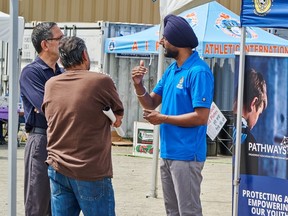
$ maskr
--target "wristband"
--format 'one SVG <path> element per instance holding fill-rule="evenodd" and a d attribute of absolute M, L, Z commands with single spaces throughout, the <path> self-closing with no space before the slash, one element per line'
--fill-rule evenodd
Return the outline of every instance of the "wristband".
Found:
<path fill-rule="evenodd" d="M 165 116 L 163 120 L 162 120 L 164 124 L 165 122 L 168 118 L 170 116 L 166 115 Z"/>
<path fill-rule="evenodd" d="M 134 91 L 135 95 L 138 97 L 143 97 L 147 94 L 147 90 L 145 86 L 143 86 L 145 90 L 145 92 L 143 94 L 139 95 L 137 94 L 135 88 Z"/>

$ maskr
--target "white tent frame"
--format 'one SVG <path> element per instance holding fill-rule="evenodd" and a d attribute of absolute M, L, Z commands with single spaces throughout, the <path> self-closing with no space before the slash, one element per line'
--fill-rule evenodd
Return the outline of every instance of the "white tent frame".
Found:
<path fill-rule="evenodd" d="M 10 12 L 9 23 L 8 30 L 9 28 L 8 53 L 8 63 L 9 85 L 9 97 L 8 120 L 9 124 L 8 125 L 8 191 L 9 189 L 8 198 L 8 216 L 16 216 L 16 210 L 17 186 L 16 182 L 17 174 L 17 136 L 18 124 L 14 122 L 18 122 L 17 106 L 19 98 L 18 83 L 19 76 L 18 57 L 19 48 L 22 43 L 19 43 L 21 37 L 22 41 L 23 37 L 18 35 L 19 31 L 18 29 L 19 23 L 23 23 L 22 27 L 24 32 L 24 19 L 19 22 L 18 11 L 18 0 L 10 0 Z"/>
<path fill-rule="evenodd" d="M 242 125 L 242 121 L 243 99 L 244 78 L 245 58 L 245 47 L 246 33 L 246 29 L 245 27 L 241 27 L 241 35 L 240 50 L 239 71 L 238 87 L 237 110 L 236 133 L 235 154 L 235 164 L 233 184 L 234 191 L 233 192 L 233 210 L 232 214 L 233 216 L 237 216 L 238 214 L 238 202 L 240 179 L 240 169 L 241 141 L 241 136 L 242 131 L 241 129 Z"/>

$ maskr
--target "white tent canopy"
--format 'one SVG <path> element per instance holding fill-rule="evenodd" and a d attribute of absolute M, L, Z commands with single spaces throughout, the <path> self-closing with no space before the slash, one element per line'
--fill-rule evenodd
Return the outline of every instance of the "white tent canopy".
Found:
<path fill-rule="evenodd" d="M 10 32 L 9 34 L 9 29 L 10 15 L 2 12 L 0 10 L 0 40 L 1 40 L 8 43 L 9 42 Z M 24 18 L 22 17 L 18 17 L 18 48 L 22 48 L 22 44 L 24 31 Z"/>

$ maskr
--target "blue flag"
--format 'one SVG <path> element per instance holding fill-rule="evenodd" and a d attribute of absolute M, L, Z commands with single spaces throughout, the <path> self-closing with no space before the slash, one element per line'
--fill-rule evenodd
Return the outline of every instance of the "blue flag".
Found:
<path fill-rule="evenodd" d="M 288 0 L 242 0 L 241 13 L 240 18 L 241 26 L 248 26 L 272 28 L 288 28 L 288 21 L 287 23 L 288 15 Z"/>

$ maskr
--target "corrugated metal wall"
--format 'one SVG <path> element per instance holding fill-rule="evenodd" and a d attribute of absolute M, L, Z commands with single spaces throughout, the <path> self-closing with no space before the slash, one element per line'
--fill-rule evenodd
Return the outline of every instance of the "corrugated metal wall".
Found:
<path fill-rule="evenodd" d="M 218 2 L 230 10 L 239 15 L 240 15 L 241 3 L 243 1 L 239 0 L 217 0 L 217 2 Z"/>
<path fill-rule="evenodd" d="M 115 22 L 144 23 L 149 24 L 159 24 L 159 0 L 154 3 L 152 0 L 19 0 L 19 15 L 24 17 L 26 22 L 37 21 L 73 22 L 93 22 L 102 20 L 106 21 Z M 229 0 L 218 0 L 218 2 L 238 15 L 240 11 L 241 1 Z M 9 0 L 0 0 L 0 10 L 9 14 Z"/>

